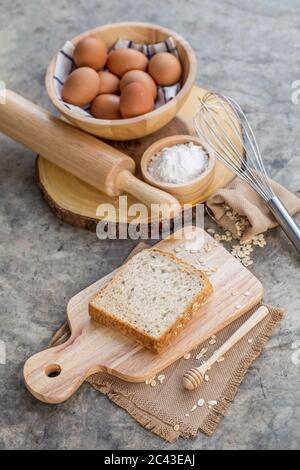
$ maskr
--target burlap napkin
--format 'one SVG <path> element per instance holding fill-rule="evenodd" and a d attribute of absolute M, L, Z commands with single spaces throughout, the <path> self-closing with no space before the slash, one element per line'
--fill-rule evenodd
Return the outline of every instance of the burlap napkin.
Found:
<path fill-rule="evenodd" d="M 237 220 L 232 210 L 239 216 L 245 216 L 248 222 L 241 236 L 242 240 L 246 240 L 250 239 L 255 235 L 265 232 L 269 229 L 278 225 L 278 224 L 262 198 L 254 191 L 240 178 L 236 177 L 227 187 L 219 190 L 207 200 L 206 204 L 208 213 L 222 228 L 231 232 L 235 238 L 240 238 L 240 234 L 237 230 L 236 223 Z M 295 195 L 275 181 L 270 180 L 271 186 L 275 194 L 279 197 L 292 216 L 300 210 L 300 199 Z"/>
<path fill-rule="evenodd" d="M 209 344 L 209 340 L 202 344 L 196 349 L 164 370 L 148 383 L 136 384 L 128 383 L 105 373 L 96 373 L 88 378 L 87 382 L 100 392 L 106 394 L 108 398 L 128 412 L 142 426 L 170 442 L 175 442 L 179 436 L 186 438 L 193 437 L 200 431 L 208 435 L 212 435 L 233 399 L 244 376 L 254 360 L 258 357 L 274 328 L 280 321 L 284 313 L 282 309 L 269 306 L 269 315 L 242 340 L 226 354 L 224 361 L 214 365 L 209 372 L 209 380 L 196 390 L 191 392 L 185 390 L 182 386 L 182 377 L 188 369 L 199 366 L 239 328 L 259 306 L 259 305 L 221 331 L 217 336 L 215 344 Z M 68 338 L 70 333 L 68 325 L 64 324 L 51 340 L 49 346 L 53 346 L 63 343 Z M 144 248 L 145 244 L 140 244 L 133 252 L 139 251 Z"/>

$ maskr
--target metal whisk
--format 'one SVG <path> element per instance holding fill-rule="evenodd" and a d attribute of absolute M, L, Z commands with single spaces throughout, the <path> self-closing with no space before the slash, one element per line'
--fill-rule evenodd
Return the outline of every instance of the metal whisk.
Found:
<path fill-rule="evenodd" d="M 194 127 L 199 137 L 208 150 L 213 152 L 216 156 L 221 161 L 255 190 L 264 200 L 278 222 L 282 227 L 288 237 L 300 253 L 300 230 L 282 203 L 272 190 L 262 159 L 255 136 L 245 115 L 239 105 L 231 98 L 215 93 L 207 92 L 200 101 L 200 106 L 194 117 Z"/>

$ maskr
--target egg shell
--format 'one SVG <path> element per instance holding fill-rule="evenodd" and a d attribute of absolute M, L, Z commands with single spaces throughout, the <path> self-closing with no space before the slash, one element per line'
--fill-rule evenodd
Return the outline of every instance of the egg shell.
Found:
<path fill-rule="evenodd" d="M 120 77 L 121 77 L 127 72 L 131 70 L 139 70 L 146 71 L 149 62 L 147 57 L 141 52 L 133 49 L 127 48 L 120 48 L 111 52 L 108 57 L 107 66 L 110 71 Z"/>
<path fill-rule="evenodd" d="M 120 90 L 120 79 L 115 75 L 107 71 L 99 71 L 98 75 L 100 79 L 100 83 L 99 94 L 118 94 Z"/>
<path fill-rule="evenodd" d="M 157 88 L 156 84 L 152 78 L 149 74 L 143 71 L 139 70 L 133 70 L 126 72 L 122 77 L 120 83 L 120 87 L 121 93 L 125 86 L 133 82 L 137 82 L 143 85 L 152 95 L 154 99 L 154 101 L 157 95 Z"/>
<path fill-rule="evenodd" d="M 68 77 L 64 84 L 62 91 L 62 99 L 66 102 L 81 107 L 89 103 L 97 96 L 99 89 L 100 84 L 100 80 L 98 74 L 94 69 L 86 67 L 80 67 L 82 68 L 75 69 Z"/>
<path fill-rule="evenodd" d="M 102 40 L 94 38 L 93 36 L 82 39 L 75 47 L 73 57 L 74 61 L 77 67 L 84 67 L 84 66 L 93 68 L 94 70 L 98 70 L 102 68 L 106 64 L 107 58 L 107 50 L 106 46 Z"/>
<path fill-rule="evenodd" d="M 96 97 L 93 101 L 91 105 L 91 110 L 90 108 L 91 113 L 95 118 L 102 119 L 113 120 L 118 119 L 122 119 L 120 111 L 120 98 L 118 95 L 110 94 L 101 94 Z"/>
<path fill-rule="evenodd" d="M 167 52 L 159 52 L 153 56 L 149 62 L 148 71 L 157 84 L 163 86 L 169 86 L 174 84 L 180 81 L 181 76 L 182 72 L 182 68 L 180 63 L 178 59 L 172 54 Z"/>
<path fill-rule="evenodd" d="M 153 110 L 154 104 L 154 100 L 152 94 L 144 86 L 137 82 L 134 82 L 127 85 L 123 90 L 121 94 L 120 101 L 120 110 L 123 118 L 129 118 L 145 114 Z"/>

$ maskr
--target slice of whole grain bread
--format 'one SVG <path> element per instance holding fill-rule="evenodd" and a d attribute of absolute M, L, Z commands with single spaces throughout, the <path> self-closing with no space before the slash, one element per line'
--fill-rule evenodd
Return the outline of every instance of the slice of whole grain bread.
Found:
<path fill-rule="evenodd" d="M 192 313 L 202 305 L 212 292 L 212 286 L 206 275 L 199 270 L 177 258 L 172 254 L 155 249 L 147 249 L 137 254 L 122 266 L 113 278 L 89 303 L 89 313 L 92 318 L 102 324 L 119 330 L 126 335 L 131 337 L 152 351 L 159 352 L 165 348 L 180 331 L 185 323 L 191 318 Z"/>

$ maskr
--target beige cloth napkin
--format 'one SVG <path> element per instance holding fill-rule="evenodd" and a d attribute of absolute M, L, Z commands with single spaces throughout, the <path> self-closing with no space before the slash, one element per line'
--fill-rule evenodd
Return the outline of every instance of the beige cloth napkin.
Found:
<path fill-rule="evenodd" d="M 191 392 L 185 390 L 182 386 L 182 377 L 188 369 L 201 365 L 201 361 L 206 359 L 232 335 L 249 317 L 259 305 L 218 333 L 215 345 L 210 345 L 209 340 L 202 344 L 186 356 L 167 368 L 155 377 L 151 384 L 137 384 L 129 383 L 105 373 L 96 373 L 88 378 L 87 382 L 100 392 L 106 394 L 108 398 L 128 412 L 142 426 L 170 442 L 176 441 L 180 436 L 186 438 L 194 437 L 200 431 L 208 435 L 212 435 L 236 394 L 239 386 L 252 363 L 260 354 L 265 344 L 271 335 L 275 326 L 279 323 L 284 313 L 282 309 L 269 306 L 269 315 L 232 349 L 226 355 L 224 361 L 213 366 L 209 372 L 209 380 L 196 390 Z M 54 346 L 65 342 L 70 334 L 69 326 L 66 322 L 51 340 L 49 346 Z M 204 348 L 208 349 L 202 359 L 196 358 Z M 140 244 L 133 252 L 139 251 L 145 244 Z M 199 400 L 204 399 L 204 406 L 198 406 Z"/>
<path fill-rule="evenodd" d="M 231 232 L 235 238 L 240 238 L 236 228 L 236 221 L 228 207 L 240 216 L 245 216 L 249 223 L 242 235 L 242 240 L 246 240 L 250 239 L 254 236 L 278 225 L 278 224 L 265 203 L 261 197 L 254 191 L 242 180 L 238 176 L 225 187 L 219 190 L 207 200 L 206 204 L 208 213 L 222 228 Z M 279 197 L 292 216 L 300 210 L 300 199 L 295 195 L 275 181 L 270 180 L 271 186 L 275 194 Z"/>

